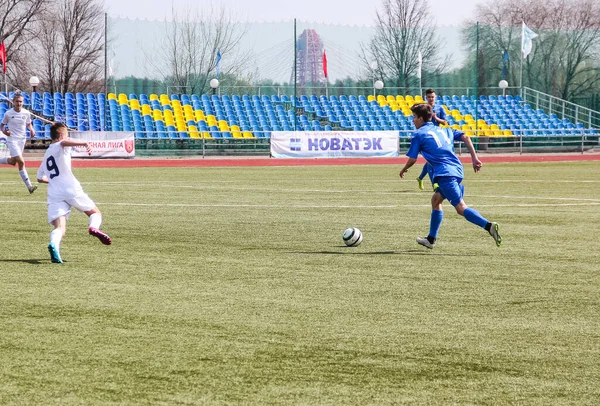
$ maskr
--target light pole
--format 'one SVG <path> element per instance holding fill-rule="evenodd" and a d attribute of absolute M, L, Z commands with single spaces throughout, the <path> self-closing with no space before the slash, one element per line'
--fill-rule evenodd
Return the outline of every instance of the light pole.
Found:
<path fill-rule="evenodd" d="M 378 66 L 378 65 L 377 61 L 372 61 L 369 65 L 371 69 L 372 73 L 373 92 L 374 97 L 376 96 L 375 77 L 376 70 Z"/>
<path fill-rule="evenodd" d="M 214 78 L 212 79 L 211 79 L 209 83 L 211 88 L 212 88 L 212 94 L 214 95 L 216 94 L 216 90 L 219 86 L 220 83 L 218 79 Z"/>
<path fill-rule="evenodd" d="M 508 86 L 508 82 L 505 80 L 501 80 L 498 85 L 502 90 L 503 97 L 504 95 L 505 97 L 505 93 Z"/>
<path fill-rule="evenodd" d="M 36 91 L 36 87 L 39 85 L 40 81 L 38 77 L 37 76 L 33 76 L 29 78 L 29 83 L 32 87 L 32 93 L 35 93 Z"/>

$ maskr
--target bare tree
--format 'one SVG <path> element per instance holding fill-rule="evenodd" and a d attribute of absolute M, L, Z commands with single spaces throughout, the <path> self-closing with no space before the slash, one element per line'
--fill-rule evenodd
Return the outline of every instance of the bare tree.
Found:
<path fill-rule="evenodd" d="M 147 72 L 151 75 L 158 73 L 171 86 L 179 92 L 198 93 L 204 93 L 208 88 L 209 80 L 216 76 L 217 61 L 216 56 L 219 51 L 222 59 L 220 75 L 238 75 L 243 69 L 244 61 L 248 59 L 248 54 L 242 54 L 239 50 L 239 43 L 248 29 L 241 24 L 236 22 L 234 16 L 223 8 L 217 9 L 211 6 L 202 8 L 189 9 L 180 14 L 173 10 L 173 21 L 168 24 L 164 42 L 157 55 L 147 56 L 148 65 L 155 72 Z"/>
<path fill-rule="evenodd" d="M 476 8 L 476 20 L 480 21 L 479 46 L 483 58 L 480 62 L 479 70 L 489 72 L 488 81 L 482 85 L 494 86 L 500 78 L 503 51 L 508 50 L 511 56 L 510 83 L 516 85 L 519 81 L 521 46 L 521 27 L 523 21 L 539 35 L 534 41 L 533 52 L 523 61 L 524 84 L 565 99 L 570 99 L 600 85 L 600 67 L 597 61 L 600 48 L 600 4 L 595 0 L 489 0 Z M 470 21 L 471 27 L 464 30 L 464 37 L 469 49 L 474 52 L 477 44 L 473 27 L 476 22 Z"/>
<path fill-rule="evenodd" d="M 45 13 L 41 19 L 36 47 L 39 51 L 40 67 L 40 76 L 46 90 L 53 92 L 77 92 L 96 91 L 102 89 L 103 77 L 104 24 L 102 2 L 98 0 L 59 0 Z"/>
<path fill-rule="evenodd" d="M 430 7 L 428 0 L 382 0 L 382 10 L 376 12 L 376 32 L 368 47 L 363 45 L 362 58 L 368 68 L 370 61 L 377 61 L 379 75 L 384 79 L 387 87 L 394 87 L 403 88 L 406 93 L 412 88 L 418 87 L 417 73 L 419 52 L 421 53 L 424 67 L 431 72 L 442 71 L 446 65 L 446 61 L 439 62 L 439 52 L 442 44 L 436 34 L 436 26 L 432 25 L 429 11 Z"/>
<path fill-rule="evenodd" d="M 26 83 L 21 79 L 26 76 L 21 73 L 27 70 L 29 59 L 27 50 L 29 41 L 33 38 L 33 26 L 48 3 L 46 0 L 5 0 L 0 3 L 0 41 L 4 41 L 7 52 L 7 60 L 14 62 L 8 64 L 8 76 L 12 78 L 15 82 L 21 82 L 21 86 Z M 15 83 L 18 87 L 20 83 Z"/>

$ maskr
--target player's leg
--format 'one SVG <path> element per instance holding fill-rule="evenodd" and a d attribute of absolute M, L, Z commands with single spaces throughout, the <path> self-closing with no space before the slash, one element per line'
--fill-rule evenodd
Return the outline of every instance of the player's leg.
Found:
<path fill-rule="evenodd" d="M 102 215 L 100 211 L 96 206 L 94 202 L 85 194 L 81 196 L 79 196 L 75 199 L 74 206 L 77 207 L 86 214 L 89 218 L 89 234 L 99 239 L 101 243 L 105 245 L 109 245 L 112 243 L 112 239 L 105 233 L 100 230 L 100 227 L 102 223 Z"/>
<path fill-rule="evenodd" d="M 420 190 L 424 190 L 424 181 L 423 181 L 425 177 L 428 173 L 428 164 L 426 163 L 423 167 L 421 172 L 419 176 L 418 176 L 416 180 L 418 181 L 418 186 Z"/>
<path fill-rule="evenodd" d="M 27 187 L 29 192 L 32 193 L 37 189 L 37 186 L 32 185 L 27 172 L 25 168 L 25 164 L 24 160 L 22 156 L 26 140 L 24 139 L 19 139 L 15 140 L 7 141 L 7 146 L 8 146 L 12 162 L 17 165 L 19 170 L 19 174 L 21 178 Z"/>
<path fill-rule="evenodd" d="M 66 221 L 70 211 L 69 205 L 64 202 L 52 204 L 48 204 L 48 214 L 49 222 L 54 228 L 50 234 L 50 241 L 48 245 L 48 250 L 50 254 L 51 260 L 54 263 L 63 263 L 60 253 L 60 246 L 62 239 L 66 233 Z"/>
<path fill-rule="evenodd" d="M 417 242 L 421 245 L 431 249 L 435 246 L 439 230 L 441 226 L 443 219 L 443 214 L 442 203 L 445 197 L 439 192 L 435 192 L 431 198 L 432 210 L 430 218 L 430 228 L 428 236 L 421 238 L 417 238 Z"/>
<path fill-rule="evenodd" d="M 497 246 L 501 247 L 502 239 L 499 233 L 499 223 L 491 222 L 483 216 L 476 210 L 467 206 L 467 205 L 462 198 L 464 194 L 464 187 L 460 185 L 460 199 L 457 204 L 455 200 L 451 202 L 454 206 L 458 214 L 463 216 L 468 221 L 486 230 L 493 238 Z"/>
<path fill-rule="evenodd" d="M 99 239 L 101 243 L 105 245 L 109 245 L 112 243 L 112 239 L 105 233 L 100 230 L 100 226 L 102 221 L 102 216 L 100 211 L 96 207 L 95 209 L 88 211 L 84 211 L 88 215 L 90 220 L 89 225 L 89 234 Z"/>

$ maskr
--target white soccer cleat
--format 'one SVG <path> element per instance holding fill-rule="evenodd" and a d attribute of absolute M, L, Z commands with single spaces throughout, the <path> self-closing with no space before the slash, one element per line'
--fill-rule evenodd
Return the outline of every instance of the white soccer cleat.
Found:
<path fill-rule="evenodd" d="M 489 233 L 493 238 L 496 243 L 497 246 L 500 247 L 502 243 L 502 239 L 499 233 L 499 227 L 498 223 L 492 222 L 491 225 L 491 229 L 490 227 Z"/>
<path fill-rule="evenodd" d="M 432 249 L 434 248 L 435 244 L 436 243 L 430 243 L 426 236 L 425 238 L 417 238 L 416 241 L 419 244 L 427 248 Z"/>
<path fill-rule="evenodd" d="M 33 194 L 38 187 L 37 185 L 33 185 L 30 187 L 28 187 L 28 190 L 30 194 Z"/>

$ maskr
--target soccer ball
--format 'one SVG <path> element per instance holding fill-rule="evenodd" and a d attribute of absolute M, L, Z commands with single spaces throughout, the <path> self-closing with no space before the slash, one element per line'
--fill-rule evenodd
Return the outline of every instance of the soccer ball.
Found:
<path fill-rule="evenodd" d="M 348 227 L 344 232 L 342 237 L 344 242 L 347 246 L 354 247 L 360 245 L 363 239 L 363 235 L 361 231 L 357 228 L 353 227 Z"/>

